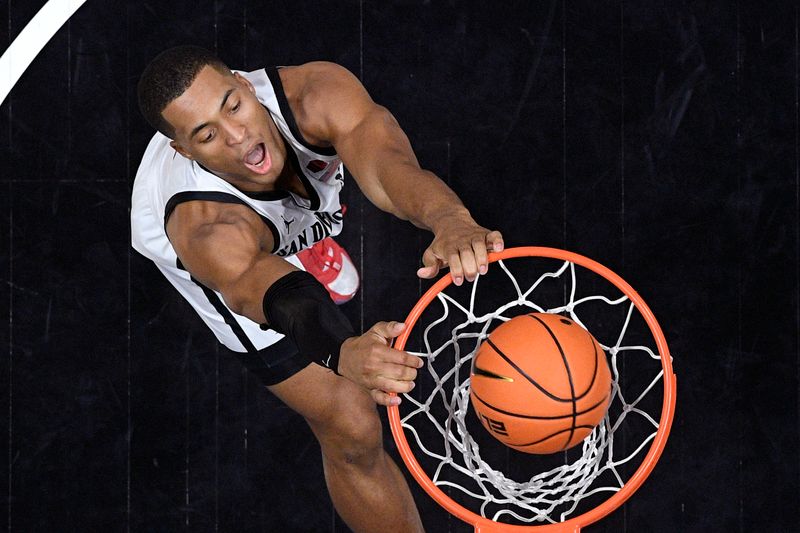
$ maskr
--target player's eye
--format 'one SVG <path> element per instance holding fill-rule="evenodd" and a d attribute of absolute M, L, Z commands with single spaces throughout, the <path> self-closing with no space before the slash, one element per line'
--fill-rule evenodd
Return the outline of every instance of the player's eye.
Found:
<path fill-rule="evenodd" d="M 231 109 L 232 112 L 235 112 L 239 110 L 241 103 L 242 102 L 237 102 Z"/>
<path fill-rule="evenodd" d="M 202 143 L 206 143 L 212 140 L 214 135 L 213 129 L 212 131 L 209 131 L 201 140 Z"/>

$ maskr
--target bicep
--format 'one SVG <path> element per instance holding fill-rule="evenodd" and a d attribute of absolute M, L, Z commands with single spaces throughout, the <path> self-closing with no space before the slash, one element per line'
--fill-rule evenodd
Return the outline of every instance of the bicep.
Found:
<path fill-rule="evenodd" d="M 260 323 L 264 322 L 261 302 L 266 289 L 276 280 L 296 268 L 279 257 L 271 254 L 272 239 L 269 231 L 249 208 L 238 206 L 227 211 L 221 216 L 192 218 L 191 208 L 185 213 L 179 212 L 177 207 L 167 226 L 174 248 L 184 267 L 202 284 L 221 293 L 227 305 L 235 312 Z"/>

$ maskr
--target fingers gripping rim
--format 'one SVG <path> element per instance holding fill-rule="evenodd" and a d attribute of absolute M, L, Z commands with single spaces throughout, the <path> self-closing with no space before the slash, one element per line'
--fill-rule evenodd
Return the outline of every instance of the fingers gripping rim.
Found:
<path fill-rule="evenodd" d="M 502 524 L 476 514 L 455 502 L 436 486 L 421 467 L 409 445 L 404 432 L 398 406 L 387 407 L 392 434 L 404 462 L 416 480 L 433 499 L 453 515 L 474 526 L 476 532 L 521 532 L 535 530 L 544 533 L 567 532 L 578 532 L 581 528 L 599 520 L 623 504 L 641 485 L 655 466 L 665 446 L 670 430 L 674 414 L 676 397 L 676 377 L 673 371 L 668 346 L 660 326 L 646 303 L 628 283 L 608 268 L 590 259 L 575 253 L 553 248 L 539 247 L 516 247 L 489 254 L 489 262 L 521 257 L 538 257 L 558 259 L 570 262 L 590 270 L 606 279 L 627 296 L 641 314 L 655 339 L 663 371 L 663 395 L 662 410 L 657 433 L 639 468 L 620 490 L 594 509 L 561 523 L 531 526 Z M 410 334 L 420 316 L 437 295 L 452 283 L 452 277 L 448 274 L 443 276 L 423 295 L 405 320 L 406 328 L 396 340 L 395 348 L 403 350 Z"/>

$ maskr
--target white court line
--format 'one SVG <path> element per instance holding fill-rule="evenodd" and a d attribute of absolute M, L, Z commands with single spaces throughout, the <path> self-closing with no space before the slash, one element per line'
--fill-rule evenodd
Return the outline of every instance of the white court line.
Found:
<path fill-rule="evenodd" d="M 6 50 L 0 58 L 0 104 L 2 104 L 13 87 L 30 64 L 58 30 L 87 0 L 49 0 L 31 20 Z"/>

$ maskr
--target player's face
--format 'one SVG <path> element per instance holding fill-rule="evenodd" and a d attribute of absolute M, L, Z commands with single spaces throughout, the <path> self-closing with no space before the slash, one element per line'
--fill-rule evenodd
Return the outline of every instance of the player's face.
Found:
<path fill-rule="evenodd" d="M 221 177 L 245 190 L 266 190 L 271 189 L 284 167 L 287 152 L 274 123 L 255 95 L 255 90 L 248 80 L 238 74 L 222 73 L 208 65 L 200 71 L 191 85 L 183 94 L 171 102 L 162 113 L 164 117 L 175 130 L 175 138 L 171 145 L 184 156 L 197 161 Z"/>

